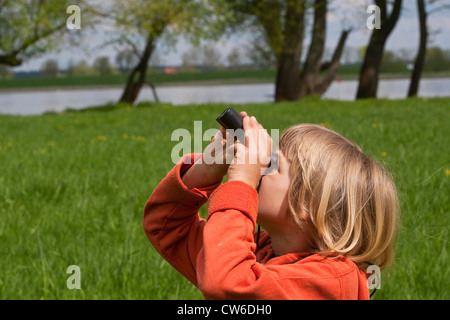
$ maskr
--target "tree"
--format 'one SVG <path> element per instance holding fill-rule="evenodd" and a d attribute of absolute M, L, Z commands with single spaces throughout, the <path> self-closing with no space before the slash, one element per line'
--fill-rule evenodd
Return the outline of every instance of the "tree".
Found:
<path fill-rule="evenodd" d="M 394 51 L 384 50 L 383 55 L 382 62 L 380 66 L 380 72 L 383 73 L 400 73 L 405 71 L 409 62 L 407 58 L 407 57 L 396 54 Z"/>
<path fill-rule="evenodd" d="M 411 77 L 410 88 L 409 86 L 408 97 L 412 97 L 417 95 L 419 88 L 419 84 L 422 72 L 425 61 L 427 44 L 428 39 L 427 22 L 427 14 L 425 0 L 417 0 L 419 20 L 420 32 L 420 39 L 419 50 Z"/>
<path fill-rule="evenodd" d="M 222 63 L 222 58 L 221 53 L 211 44 L 207 44 L 209 45 L 204 45 L 202 48 L 202 65 L 205 69 L 210 70 L 211 70 L 217 69 L 224 65 Z"/>
<path fill-rule="evenodd" d="M 325 45 L 327 6 L 327 0 L 316 0 L 314 10 L 314 16 L 313 31 L 311 43 L 306 60 L 300 78 L 300 98 L 310 95 L 316 95 L 321 96 L 328 88 L 337 75 L 340 65 L 341 56 L 348 36 L 351 30 L 345 30 L 342 32 L 337 46 L 330 62 L 323 63 L 322 58 L 324 54 Z M 325 75 L 320 79 L 321 72 L 323 72 L 326 71 Z"/>
<path fill-rule="evenodd" d="M 149 84 L 152 88 L 156 99 L 156 93 L 154 85 L 147 78 L 148 65 L 157 44 L 165 35 L 185 33 L 194 41 L 204 36 L 219 34 L 215 30 L 223 24 L 225 16 L 213 15 L 215 8 L 205 0 L 155 0 L 151 1 L 137 0 L 115 0 L 115 5 L 112 14 L 119 32 L 114 32 L 120 36 L 115 41 L 125 44 L 132 48 L 133 52 L 137 57 L 137 62 L 130 72 L 124 91 L 119 101 L 133 104 L 144 84 Z M 214 4 L 218 6 L 222 0 L 215 0 Z"/>
<path fill-rule="evenodd" d="M 43 63 L 40 70 L 43 75 L 47 77 L 56 77 L 58 74 L 59 70 L 58 61 L 57 61 L 53 59 L 49 59 L 44 62 Z"/>
<path fill-rule="evenodd" d="M 76 65 L 72 65 L 68 68 L 66 72 L 67 76 L 71 77 L 88 76 L 92 76 L 96 74 L 95 70 L 89 66 L 89 64 L 84 60 L 79 61 Z"/>
<path fill-rule="evenodd" d="M 113 68 L 110 63 L 109 58 L 110 57 L 102 56 L 96 58 L 93 64 L 93 69 L 99 74 L 103 76 L 106 75 L 111 75 L 113 72 Z"/>
<path fill-rule="evenodd" d="M 427 6 L 431 7 L 435 4 L 441 4 L 441 0 L 429 0 L 428 2 L 424 0 L 417 0 L 419 21 L 420 35 L 419 48 L 417 56 L 415 60 L 414 68 L 411 77 L 410 88 L 409 86 L 408 97 L 417 96 L 419 89 L 419 85 L 423 69 L 425 65 L 427 53 L 427 47 L 429 35 L 428 27 L 427 22 L 429 15 L 450 8 L 450 4 L 435 7 L 427 11 Z M 437 69 L 442 68 L 443 64 L 437 61 L 438 65 Z M 432 59 L 435 61 L 438 59 Z"/>
<path fill-rule="evenodd" d="M 118 52 L 115 59 L 116 65 L 121 73 L 124 74 L 130 71 L 134 65 L 136 65 L 138 56 L 134 54 L 132 50 L 127 48 Z"/>
<path fill-rule="evenodd" d="M 309 95 L 320 95 L 324 93 L 336 76 L 340 65 L 340 58 L 350 30 L 343 31 L 330 61 L 324 63 L 323 56 L 325 48 L 326 24 L 326 17 L 328 10 L 328 0 L 320 0 L 311 1 L 305 0 L 286 0 L 282 1 L 276 0 L 269 1 L 233 0 L 233 10 L 242 14 L 253 17 L 255 23 L 261 26 L 264 31 L 265 40 L 275 57 L 277 69 L 275 101 L 295 101 Z M 314 20 L 312 28 L 312 38 L 305 62 L 302 67 L 300 60 L 302 55 L 306 24 L 306 15 L 311 2 L 314 13 Z"/>
<path fill-rule="evenodd" d="M 245 51 L 252 64 L 257 67 L 263 69 L 276 69 L 277 64 L 277 60 L 272 49 L 267 43 L 263 35 L 259 34 L 255 32 L 256 36 L 245 47 Z"/>
<path fill-rule="evenodd" d="M 388 38 L 394 29 L 399 18 L 402 6 L 402 0 L 395 0 L 392 6 L 391 14 L 388 16 L 388 0 L 374 0 L 375 4 L 380 8 L 380 29 L 374 28 L 365 55 L 364 61 L 360 71 L 359 84 L 357 95 L 357 99 L 376 98 L 377 91 L 378 87 L 380 66 L 382 61 L 384 48 Z"/>
<path fill-rule="evenodd" d="M 68 4 L 64 1 L 56 0 L 42 0 L 38 1 L 20 0 L 2 0 L 0 3 L 0 64 L 12 66 L 18 66 L 22 64 L 24 60 L 30 59 L 54 48 L 62 43 L 59 37 L 66 28 L 67 19 L 66 8 Z M 88 5 L 85 1 L 81 0 L 77 3 L 83 7 L 83 21 L 88 21 L 92 14 L 92 6 Z"/>
<path fill-rule="evenodd" d="M 437 46 L 434 46 L 427 49 L 424 69 L 429 72 L 437 72 L 447 70 L 450 68 L 450 55 L 449 51 L 445 51 L 441 48 Z"/>
<path fill-rule="evenodd" d="M 9 67 L 5 65 L 0 64 L 0 79 L 7 79 L 14 78 L 14 73 L 12 73 Z"/>
<path fill-rule="evenodd" d="M 228 67 L 231 69 L 235 69 L 239 68 L 242 64 L 242 56 L 240 51 L 238 48 L 234 47 L 228 55 L 227 57 Z"/>
<path fill-rule="evenodd" d="M 182 60 L 182 64 L 183 68 L 188 69 L 194 68 L 200 65 L 201 63 L 201 52 L 200 48 L 194 47 L 192 47 L 183 53 L 181 58 Z"/>

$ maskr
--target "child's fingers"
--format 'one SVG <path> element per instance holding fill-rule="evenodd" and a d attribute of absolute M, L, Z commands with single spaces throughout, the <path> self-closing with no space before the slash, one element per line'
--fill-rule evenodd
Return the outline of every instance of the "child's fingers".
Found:
<path fill-rule="evenodd" d="M 234 145 L 234 156 L 233 163 L 236 164 L 245 164 L 246 162 L 246 154 L 247 148 L 241 143 L 238 142 L 240 141 L 236 141 Z"/>
<path fill-rule="evenodd" d="M 247 117 L 243 119 L 243 120 L 245 136 L 245 146 L 250 149 L 256 146 L 257 146 L 258 140 L 257 142 L 257 137 L 255 127 L 257 128 L 257 123 L 255 118 L 253 117 Z"/>
<path fill-rule="evenodd" d="M 219 131 L 221 132 L 223 138 L 225 138 L 226 134 L 226 130 L 222 125 Z"/>
<path fill-rule="evenodd" d="M 269 165 L 272 152 L 272 140 L 270 136 L 265 129 L 260 129 L 258 130 L 259 134 L 259 151 L 260 163 L 265 167 Z"/>

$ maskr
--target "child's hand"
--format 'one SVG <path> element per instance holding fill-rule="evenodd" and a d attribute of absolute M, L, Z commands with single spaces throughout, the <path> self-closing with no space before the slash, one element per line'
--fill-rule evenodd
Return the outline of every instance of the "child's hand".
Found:
<path fill-rule="evenodd" d="M 215 177 L 222 178 L 227 172 L 229 166 L 231 162 L 234 157 L 235 150 L 235 146 L 233 138 L 226 130 L 225 128 L 221 127 L 209 144 L 205 149 L 203 153 L 202 161 L 208 168 L 209 174 Z M 228 139 L 228 145 L 227 142 L 227 137 Z"/>
<path fill-rule="evenodd" d="M 254 117 L 249 117 L 245 114 L 243 121 L 245 136 L 245 146 L 238 142 L 236 144 L 237 151 L 233 163 L 229 166 L 227 174 L 228 178 L 228 181 L 242 181 L 255 188 L 257 187 L 262 175 L 262 168 L 266 168 L 269 164 L 272 151 L 272 140 L 262 125 L 260 125 Z M 244 117 L 244 112 L 240 114 Z"/>
<path fill-rule="evenodd" d="M 204 151 L 203 156 L 196 161 L 193 165 L 185 174 L 182 179 L 183 182 L 189 189 L 206 187 L 214 184 L 222 180 L 227 173 L 228 167 L 233 160 L 236 149 L 233 136 L 225 130 L 225 128 L 221 127 Z M 243 117 L 247 115 L 244 111 L 241 115 Z M 228 145 L 227 142 L 227 137 L 228 139 Z"/>

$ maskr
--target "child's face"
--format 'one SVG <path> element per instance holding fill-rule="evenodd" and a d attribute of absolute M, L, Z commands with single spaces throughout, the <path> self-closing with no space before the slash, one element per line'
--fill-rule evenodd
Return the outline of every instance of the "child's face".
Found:
<path fill-rule="evenodd" d="M 258 223 L 266 229 L 270 229 L 278 225 L 283 225 L 288 219 L 288 191 L 291 181 L 291 177 L 289 173 L 290 164 L 283 154 L 281 150 L 277 150 L 279 168 L 277 172 L 273 172 L 272 174 L 264 176 L 261 181 L 259 193 Z"/>

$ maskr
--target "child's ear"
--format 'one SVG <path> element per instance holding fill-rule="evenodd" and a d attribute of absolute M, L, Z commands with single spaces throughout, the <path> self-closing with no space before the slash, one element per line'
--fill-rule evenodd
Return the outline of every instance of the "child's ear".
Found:
<path fill-rule="evenodd" d="M 309 222 L 310 220 L 310 215 L 308 213 L 301 211 L 303 212 L 300 212 L 298 216 L 299 218 L 302 222 Z"/>

